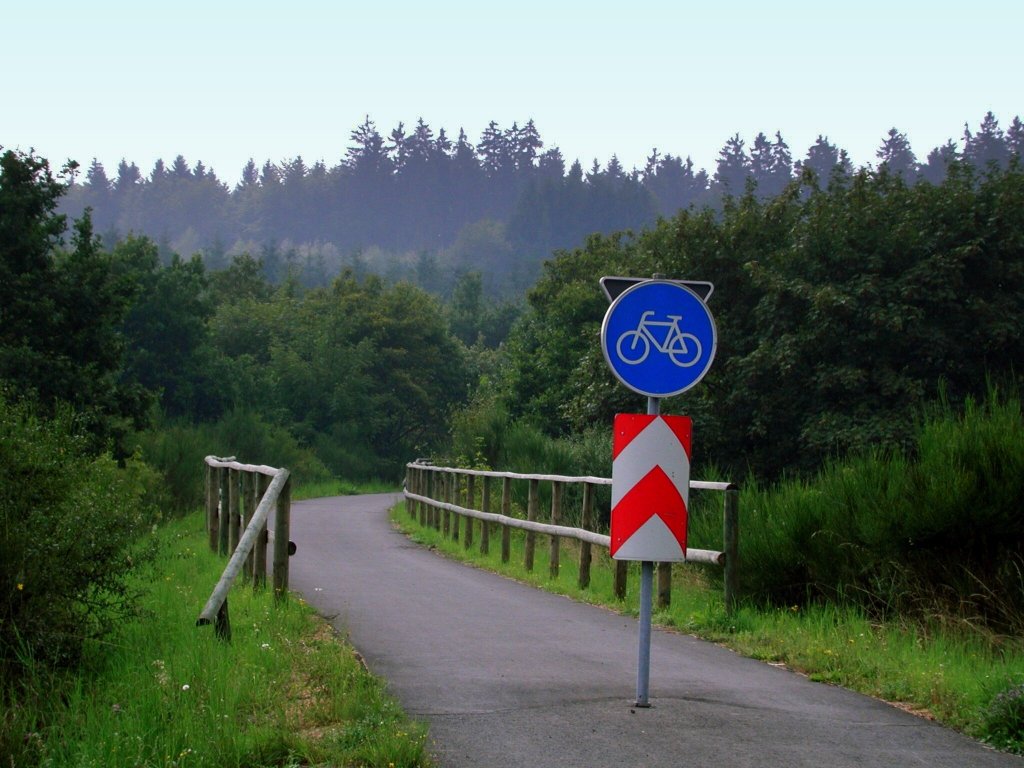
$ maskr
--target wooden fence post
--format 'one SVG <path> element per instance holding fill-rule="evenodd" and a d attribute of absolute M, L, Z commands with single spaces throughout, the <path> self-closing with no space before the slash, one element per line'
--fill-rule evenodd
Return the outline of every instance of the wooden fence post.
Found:
<path fill-rule="evenodd" d="M 622 600 L 626 598 L 628 566 L 628 561 L 622 560 L 614 560 L 615 569 L 613 583 L 613 590 L 617 599 Z"/>
<path fill-rule="evenodd" d="M 218 610 L 214 624 L 215 636 L 221 640 L 230 642 L 231 638 L 231 631 L 228 604 L 228 600 L 226 596 Z"/>
<path fill-rule="evenodd" d="M 219 470 L 208 464 L 206 464 L 206 502 L 208 537 L 210 549 L 216 554 L 219 544 Z"/>
<path fill-rule="evenodd" d="M 425 497 L 429 496 L 428 484 L 430 473 L 424 467 L 420 472 L 419 478 L 417 484 L 417 493 Z M 425 502 L 420 502 L 418 509 L 419 511 L 418 519 L 421 526 L 425 527 L 427 523 L 430 506 Z"/>
<path fill-rule="evenodd" d="M 466 502 L 464 506 L 470 509 L 475 509 L 475 476 L 471 474 L 466 477 Z M 474 518 L 467 516 L 465 520 L 464 546 L 466 550 L 470 549 L 473 543 L 474 531 Z"/>
<path fill-rule="evenodd" d="M 462 479 L 460 474 L 452 472 L 452 491 L 450 503 L 454 505 L 461 506 L 462 484 Z M 460 528 L 462 515 L 457 513 L 453 513 L 452 524 L 452 540 L 457 542 L 460 538 Z"/>
<path fill-rule="evenodd" d="M 229 494 L 228 485 L 229 470 L 225 467 L 220 467 L 218 471 L 219 523 L 218 549 L 220 555 L 225 556 L 229 554 Z"/>
<path fill-rule="evenodd" d="M 254 547 L 253 572 L 253 580 L 254 588 L 262 588 L 266 586 L 267 568 L 267 547 L 269 538 L 267 522 L 264 521 L 262 529 L 257 537 Z M 262 499 L 271 482 L 269 477 L 259 472 L 255 478 L 257 505 Z"/>
<path fill-rule="evenodd" d="M 726 612 L 730 614 L 736 610 L 739 594 L 739 493 L 738 488 L 733 487 L 725 491 L 723 532 L 725 557 L 724 572 L 724 600 Z"/>
<path fill-rule="evenodd" d="M 658 579 L 657 592 L 657 606 L 662 609 L 669 607 L 671 601 L 672 563 L 659 563 L 657 567 L 657 575 Z"/>
<path fill-rule="evenodd" d="M 550 578 L 555 579 L 558 577 L 560 568 L 560 537 L 553 535 L 549 537 L 549 574 Z M 561 508 L 563 493 L 563 483 L 558 481 L 552 481 L 551 520 L 551 525 L 559 525 L 561 521 Z"/>
<path fill-rule="evenodd" d="M 244 519 L 246 528 L 253 517 L 258 502 L 257 491 L 257 473 L 249 472 L 244 472 L 243 477 L 244 481 L 243 485 L 244 491 Z M 248 555 L 245 566 L 243 570 L 243 578 L 249 580 L 253 579 L 255 558 L 255 548 Z"/>
<path fill-rule="evenodd" d="M 501 509 L 501 514 L 506 517 L 511 517 L 511 478 L 503 478 Z M 508 563 L 510 559 L 510 545 L 511 531 L 510 526 L 502 524 L 501 559 L 502 563 Z"/>
<path fill-rule="evenodd" d="M 430 472 L 430 479 L 431 489 L 430 498 L 437 500 L 443 500 L 440 473 L 436 472 Z M 441 522 L 441 513 L 439 508 L 432 505 L 429 511 L 431 524 L 434 529 L 439 531 Z"/>
<path fill-rule="evenodd" d="M 588 589 L 590 582 L 590 572 L 592 559 L 591 544 L 585 541 L 580 543 L 580 553 L 578 585 L 580 589 Z M 581 529 L 592 530 L 593 498 L 593 486 L 589 483 L 584 483 L 581 520 Z"/>
<path fill-rule="evenodd" d="M 451 503 L 451 478 L 449 473 L 442 473 L 440 477 L 442 484 L 442 500 L 446 503 Z M 449 510 L 444 509 L 442 514 L 443 520 L 442 530 L 444 538 L 448 538 L 451 526 L 451 514 Z"/>
<path fill-rule="evenodd" d="M 286 599 L 289 583 L 290 528 L 291 478 L 289 477 L 283 487 L 277 501 L 274 530 L 275 539 L 273 550 L 273 585 L 275 600 L 282 601 Z"/>
<path fill-rule="evenodd" d="M 529 482 L 527 516 L 528 521 L 535 522 L 537 519 L 539 499 L 539 480 L 530 478 Z M 535 546 L 536 538 L 536 532 L 531 530 L 527 530 L 525 538 L 524 557 L 524 567 L 527 572 L 532 572 L 534 565 Z"/>
<path fill-rule="evenodd" d="M 482 511 L 485 513 L 491 513 L 491 477 L 486 475 L 483 477 L 482 498 Z M 480 552 L 485 555 L 489 553 L 490 522 L 483 520 L 481 522 L 481 529 Z"/>
<path fill-rule="evenodd" d="M 414 470 L 407 465 L 405 468 L 405 473 L 403 483 L 403 490 L 415 493 L 415 487 L 413 478 Z M 405 509 L 407 515 L 414 516 L 415 502 L 411 501 L 406 497 L 403 501 Z"/>
<path fill-rule="evenodd" d="M 228 476 L 229 533 L 228 554 L 232 554 L 237 547 L 239 541 L 241 528 L 240 501 L 240 490 L 239 486 L 240 472 L 234 469 L 228 469 Z"/>

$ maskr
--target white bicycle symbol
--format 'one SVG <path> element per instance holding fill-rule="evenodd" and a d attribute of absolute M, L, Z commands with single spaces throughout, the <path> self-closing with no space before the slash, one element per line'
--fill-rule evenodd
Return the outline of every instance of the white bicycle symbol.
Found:
<path fill-rule="evenodd" d="M 698 338 L 690 333 L 684 333 L 679 326 L 682 315 L 668 315 L 668 321 L 656 321 L 648 318 L 656 313 L 652 310 L 643 313 L 636 329 L 622 333 L 615 344 L 618 357 L 627 365 L 638 365 L 648 358 L 652 344 L 656 350 L 667 355 L 674 364 L 683 368 L 691 367 L 700 360 L 702 353 L 702 347 Z M 662 342 L 655 335 L 651 328 L 663 328 L 667 329 Z"/>

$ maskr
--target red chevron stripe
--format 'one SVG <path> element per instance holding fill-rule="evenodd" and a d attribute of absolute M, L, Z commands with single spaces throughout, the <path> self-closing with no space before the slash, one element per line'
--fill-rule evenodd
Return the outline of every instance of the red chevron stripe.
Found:
<path fill-rule="evenodd" d="M 660 466 L 656 466 L 622 498 L 613 511 L 613 525 L 610 555 L 614 556 L 618 549 L 642 526 L 655 514 L 661 518 L 679 542 L 684 553 L 686 549 L 687 529 L 687 511 L 685 503 L 675 486 Z"/>
<path fill-rule="evenodd" d="M 616 414 L 614 421 L 613 450 L 613 460 L 618 457 L 619 453 L 623 450 L 659 416 L 652 415 L 630 414 Z"/>

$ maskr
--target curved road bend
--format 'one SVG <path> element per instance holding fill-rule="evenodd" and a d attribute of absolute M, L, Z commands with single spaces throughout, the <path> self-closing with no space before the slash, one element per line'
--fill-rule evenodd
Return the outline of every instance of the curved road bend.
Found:
<path fill-rule="evenodd" d="M 293 504 L 292 537 L 299 548 L 291 563 L 291 585 L 347 635 L 411 716 L 429 723 L 432 750 L 441 768 L 566 768 L 716 766 L 732 768 L 846 768 L 915 766 L 961 768 L 1024 767 L 1020 758 L 992 751 L 952 731 L 867 697 L 807 679 L 685 635 L 656 630 L 652 637 L 650 709 L 634 709 L 637 629 L 635 620 L 560 597 L 445 559 L 414 544 L 390 527 L 386 510 L 400 498 L 397 494 L 319 499 Z"/>

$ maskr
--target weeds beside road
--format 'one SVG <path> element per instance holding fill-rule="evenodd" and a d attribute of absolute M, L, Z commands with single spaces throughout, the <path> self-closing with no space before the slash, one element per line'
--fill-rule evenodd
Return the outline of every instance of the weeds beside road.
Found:
<path fill-rule="evenodd" d="M 302 764 L 428 766 L 424 728 L 409 722 L 383 689 L 383 683 L 367 672 L 351 648 L 336 638 L 329 626 L 298 598 L 276 605 L 269 590 L 258 592 L 240 583 L 231 593 L 232 643 L 217 641 L 211 627 L 195 627 L 196 616 L 225 563 L 208 551 L 199 513 L 171 522 L 158 531 L 160 554 L 146 575 L 146 593 L 139 617 L 123 627 L 110 644 L 87 647 L 85 665 L 75 674 L 32 671 L 24 688 L 2 690 L 4 764 L 109 768 L 147 766 L 281 766 Z"/>

